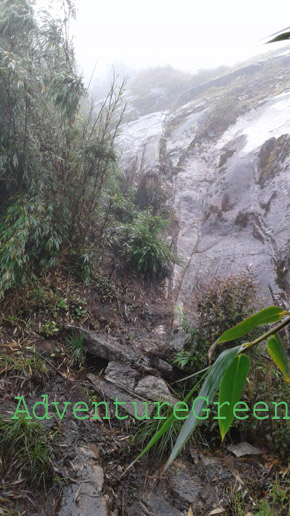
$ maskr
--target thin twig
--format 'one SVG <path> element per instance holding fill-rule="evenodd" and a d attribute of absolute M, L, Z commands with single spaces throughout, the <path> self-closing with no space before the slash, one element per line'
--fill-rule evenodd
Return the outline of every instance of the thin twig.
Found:
<path fill-rule="evenodd" d="M 180 382 L 184 381 L 200 374 L 208 370 L 211 366 L 207 366 L 207 367 L 199 371 L 198 371 L 191 375 L 178 380 L 172 383 L 171 385 L 173 385 Z"/>

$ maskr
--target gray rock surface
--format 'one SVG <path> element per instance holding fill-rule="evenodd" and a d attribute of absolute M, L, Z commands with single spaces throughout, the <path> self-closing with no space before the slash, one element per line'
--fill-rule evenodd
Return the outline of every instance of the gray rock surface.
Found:
<path fill-rule="evenodd" d="M 131 416 L 135 417 L 135 411 L 138 417 L 143 417 L 146 408 L 148 416 L 152 413 L 153 405 L 144 398 L 133 393 L 133 394 L 112 383 L 98 377 L 92 374 L 88 374 L 87 377 L 96 391 L 103 397 L 105 401 L 110 401 L 115 402 L 116 400 L 123 405 L 118 405 L 118 418 L 126 418 L 123 411 L 128 412 Z M 116 409 L 114 408 L 110 414 L 110 418 L 115 417 Z"/>
<path fill-rule="evenodd" d="M 97 463 L 98 455 L 95 445 L 90 446 L 83 446 L 78 449 L 78 456 L 72 465 L 77 475 L 77 482 L 68 486 L 64 490 L 57 515 L 62 516 L 109 516 L 108 502 L 106 497 L 102 493 L 104 482 L 104 473 L 102 467 Z"/>
<path fill-rule="evenodd" d="M 140 378 L 140 373 L 136 370 L 126 364 L 118 362 L 110 362 L 106 369 L 104 379 L 89 373 L 87 377 L 97 391 L 103 396 L 114 402 L 118 397 L 118 401 L 127 405 L 120 406 L 135 418 L 136 416 L 135 409 L 139 418 L 145 413 L 145 408 L 147 404 L 147 414 L 150 415 L 154 407 L 151 401 L 166 401 L 172 406 L 178 401 L 170 392 L 164 380 L 151 375 L 147 375 Z"/>
<path fill-rule="evenodd" d="M 153 377 L 148 375 L 143 378 L 139 381 L 134 389 L 134 393 L 154 401 L 168 401 L 172 407 L 178 400 L 171 395 L 169 390 L 165 382 L 160 378 Z"/>
<path fill-rule="evenodd" d="M 132 395 L 136 394 L 146 400 L 151 400 L 156 401 L 161 400 L 168 401 L 173 406 L 178 400 L 172 396 L 164 380 L 151 375 L 147 375 L 141 378 L 136 370 L 126 364 L 118 362 L 110 362 L 105 372 L 105 380 L 123 389 Z"/>
<path fill-rule="evenodd" d="M 169 504 L 165 499 L 158 495 L 154 493 L 148 493 L 144 495 L 140 501 L 140 516 L 181 516 L 182 513 Z M 129 515 L 133 516 L 133 512 Z"/>
<path fill-rule="evenodd" d="M 289 249 L 290 245 L 290 93 L 284 84 L 284 92 L 274 73 L 267 75 L 265 82 L 255 80 L 259 63 L 244 72 L 249 74 L 247 85 L 249 90 L 240 88 L 236 75 L 223 80 L 223 91 L 224 112 L 215 111 L 217 93 L 214 89 L 200 88 L 199 93 L 190 102 L 171 113 L 167 112 L 153 113 L 123 126 L 119 144 L 122 156 L 120 162 L 126 172 L 133 176 L 137 186 L 150 170 L 159 171 L 160 182 L 172 182 L 172 197 L 168 203 L 174 210 L 178 223 L 178 233 L 175 239 L 175 248 L 183 263 L 174 267 L 171 288 L 168 293 L 176 305 L 183 307 L 190 305 L 196 285 L 211 281 L 214 276 L 226 276 L 250 269 L 259 280 L 262 295 L 272 304 L 276 300 L 287 305 L 290 291 Z M 239 103 L 243 106 L 237 116 L 230 118 L 226 103 L 228 93 L 231 97 L 233 107 Z M 245 98 L 250 98 L 248 111 Z M 220 122 L 224 122 L 224 130 L 220 129 Z"/>
<path fill-rule="evenodd" d="M 148 352 L 143 348 L 135 349 L 123 344 L 116 338 L 104 333 L 98 333 L 87 330 L 87 329 L 74 326 L 69 326 L 68 331 L 82 334 L 84 338 L 84 344 L 87 351 L 91 354 L 109 361 L 120 362 L 126 364 L 126 368 L 132 366 L 134 370 L 158 375 L 162 374 L 166 376 L 170 375 L 172 371 L 172 366 L 168 363 L 160 358 L 155 354 Z"/>
<path fill-rule="evenodd" d="M 111 361 L 108 365 L 105 371 L 105 378 L 107 381 L 117 385 L 128 392 L 133 392 L 135 387 L 137 375 L 137 371 L 128 365 L 124 363 L 117 362 Z"/>

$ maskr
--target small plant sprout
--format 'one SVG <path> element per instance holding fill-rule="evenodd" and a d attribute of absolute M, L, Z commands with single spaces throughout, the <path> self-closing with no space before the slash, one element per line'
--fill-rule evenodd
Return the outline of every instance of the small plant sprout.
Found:
<path fill-rule="evenodd" d="M 68 340 L 70 356 L 70 361 L 71 365 L 80 367 L 84 365 L 86 358 L 86 352 L 84 348 L 84 335 L 82 334 L 78 334 L 74 331 L 69 338 Z"/>

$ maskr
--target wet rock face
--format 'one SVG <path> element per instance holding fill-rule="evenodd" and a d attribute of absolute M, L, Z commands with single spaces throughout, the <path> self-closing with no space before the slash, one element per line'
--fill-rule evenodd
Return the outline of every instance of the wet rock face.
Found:
<path fill-rule="evenodd" d="M 270 182 L 275 176 L 287 171 L 289 165 L 290 143 L 290 138 L 288 134 L 284 134 L 277 138 L 273 137 L 266 141 L 260 150 L 259 157 L 260 161 L 259 166 L 260 173 L 259 182 L 263 188 L 269 180 Z"/>
<path fill-rule="evenodd" d="M 160 134 L 162 134 L 164 121 L 166 117 L 166 113 L 153 113 L 143 117 L 139 120 L 126 124 L 126 131 L 122 131 L 119 140 L 119 146 L 121 150 L 120 160 L 120 164 L 126 171 L 127 175 L 134 176 L 135 180 L 140 179 L 146 170 L 158 170 L 160 161 Z"/>
<path fill-rule="evenodd" d="M 271 304 L 274 298 L 286 303 L 290 292 L 289 254 L 290 236 L 290 93 L 286 91 L 267 95 L 255 105 L 253 98 L 248 112 L 244 107 L 234 123 L 221 133 L 218 128 L 205 125 L 217 117 L 209 116 L 215 95 L 214 90 L 205 99 L 202 95 L 174 112 L 153 113 L 123 126 L 119 144 L 122 157 L 121 164 L 125 171 L 129 171 L 137 187 L 149 171 L 159 172 L 160 180 L 165 183 L 170 180 L 172 196 L 169 202 L 177 217 L 179 230 L 174 244 L 182 263 L 174 267 L 170 295 L 175 303 L 185 307 L 189 305 L 197 283 L 208 282 L 216 275 L 223 277 L 241 272 L 248 268 L 256 275 L 263 294 Z M 254 87 L 258 96 L 259 82 Z M 237 103 L 242 96 L 236 96 Z M 235 97 L 231 90 L 231 100 Z"/>

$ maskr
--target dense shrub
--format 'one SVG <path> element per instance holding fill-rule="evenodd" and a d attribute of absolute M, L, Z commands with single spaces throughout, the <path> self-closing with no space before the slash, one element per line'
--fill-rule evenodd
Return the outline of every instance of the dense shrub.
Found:
<path fill-rule="evenodd" d="M 114 141 L 122 115 L 119 105 L 121 93 L 112 87 L 104 103 L 96 110 L 93 104 L 89 102 L 86 89 L 77 73 L 73 49 L 67 37 L 69 18 L 74 13 L 70 2 L 64 2 L 67 11 L 63 20 L 53 18 L 45 12 L 37 22 L 30 2 L 23 0 L 0 0 L 0 7 L 0 230 L 0 290 L 4 291 L 16 282 L 24 279 L 34 265 L 51 265 L 57 262 L 61 252 L 84 256 L 93 230 L 103 219 L 102 215 L 110 199 L 110 186 L 117 173 L 114 149 Z"/>
<path fill-rule="evenodd" d="M 183 313 L 181 315 L 181 320 L 182 330 L 186 337 L 186 345 L 184 350 L 178 353 L 175 359 L 175 363 L 187 368 L 197 370 L 201 369 L 207 365 L 207 356 L 209 348 L 213 343 L 226 329 L 235 325 L 254 312 L 257 305 L 256 295 L 258 287 L 252 274 L 248 271 L 235 275 L 229 276 L 225 279 L 217 277 L 208 284 L 204 284 L 200 285 L 194 296 L 193 305 L 194 314 L 190 317 Z"/>
<path fill-rule="evenodd" d="M 174 259 L 174 257 L 170 250 L 169 245 L 161 236 L 161 232 L 165 230 L 168 225 L 168 221 L 160 216 L 153 216 L 149 210 L 141 212 L 131 224 L 127 226 L 127 237 L 123 245 L 123 255 L 128 265 L 132 267 L 138 272 L 146 274 L 153 277 L 165 273 L 168 267 Z"/>

